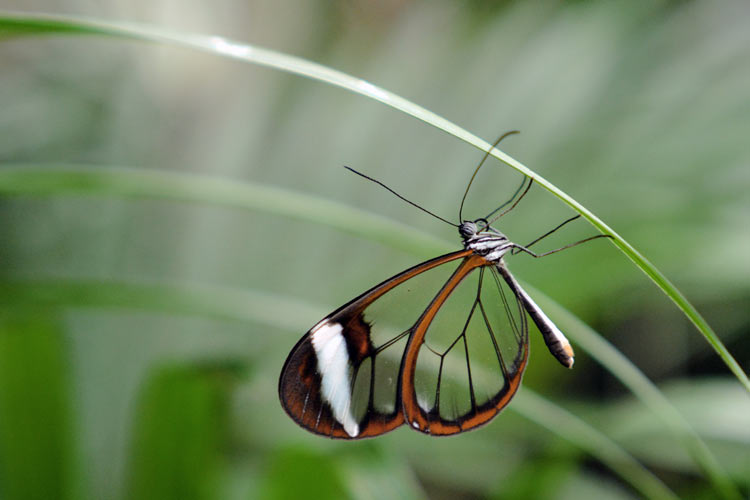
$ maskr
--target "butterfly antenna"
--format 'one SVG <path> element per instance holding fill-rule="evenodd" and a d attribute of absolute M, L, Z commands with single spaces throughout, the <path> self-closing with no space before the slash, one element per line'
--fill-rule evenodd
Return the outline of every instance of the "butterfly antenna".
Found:
<path fill-rule="evenodd" d="M 524 174 L 521 183 L 511 197 L 505 202 L 491 212 L 483 218 L 487 220 L 500 210 L 509 204 L 513 202 L 513 201 L 519 194 L 524 188 L 527 178 Z"/>
<path fill-rule="evenodd" d="M 404 201 L 439 220 L 457 228 L 459 226 L 449 221 L 444 218 L 439 216 L 415 203 L 411 201 L 403 196 L 399 194 L 389 187 L 383 183 L 356 170 L 347 166 L 343 166 L 348 170 L 362 177 L 379 185 L 387 190 L 400 199 Z"/>
<path fill-rule="evenodd" d="M 494 143 L 491 148 L 487 151 L 482 159 L 479 164 L 474 171 L 467 186 L 461 201 L 459 211 L 459 222 L 463 222 L 462 214 L 462 210 L 467 196 L 470 188 L 478 172 L 485 162 L 489 156 L 491 151 L 505 138 L 510 135 L 517 134 L 521 132 L 517 130 L 512 130 L 501 135 Z"/>
<path fill-rule="evenodd" d="M 510 207 L 504 210 L 489 221 L 488 227 L 497 220 L 512 210 L 513 210 L 529 191 L 533 184 L 533 178 L 529 178 L 529 182 L 526 188 Z M 523 186 L 523 182 L 522 184 L 521 188 Z M 524 182 L 525 184 L 525 177 Z"/>

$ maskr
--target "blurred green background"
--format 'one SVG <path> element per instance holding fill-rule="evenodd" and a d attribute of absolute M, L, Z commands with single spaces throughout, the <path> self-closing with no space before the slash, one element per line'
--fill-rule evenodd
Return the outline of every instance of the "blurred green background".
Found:
<path fill-rule="evenodd" d="M 573 371 L 565 371 L 548 354 L 533 328 L 530 365 L 517 400 L 490 425 L 454 438 L 433 439 L 403 428 L 375 440 L 351 443 L 328 441 L 302 431 L 285 415 L 276 398 L 277 377 L 290 347 L 323 315 L 390 275 L 433 255 L 441 244 L 389 243 L 364 230 L 359 236 L 273 210 L 240 208 L 231 205 L 112 194 L 131 175 L 154 171 L 207 176 L 272 197 L 282 188 L 281 203 L 334 202 L 341 216 L 377 215 L 449 245 L 459 245 L 454 231 L 341 168 L 350 164 L 444 217 L 455 218 L 463 188 L 482 154 L 459 140 L 372 100 L 311 80 L 183 48 L 97 36 L 15 36 L 0 30 L 0 497 L 89 499 L 408 498 L 638 498 L 641 492 L 591 453 L 528 418 L 538 394 L 620 445 L 682 498 L 716 498 L 717 488 L 663 421 L 581 348 Z M 574 2 L 406 1 L 158 1 L 10 0 L 2 8 L 149 23 L 173 30 L 218 35 L 305 57 L 378 84 L 490 140 L 510 129 L 522 130 L 501 148 L 569 193 L 613 227 L 663 271 L 702 312 L 746 372 L 750 364 L 750 4 L 744 1 Z M 647 278 L 606 241 L 597 241 L 540 261 L 517 255 L 509 264 L 518 277 L 594 327 L 650 378 L 699 434 L 742 496 L 750 490 L 750 402 L 747 394 L 692 325 Z M 530 241 L 572 214 L 559 201 L 537 186 L 501 225 L 503 231 L 520 244 Z M 476 218 L 506 199 L 520 182 L 520 173 L 491 161 L 470 193 L 466 214 Z M 594 233 L 580 221 L 544 242 L 550 249 Z M 122 173 L 114 188 L 70 179 L 74 172 Z M 189 178 L 210 190 L 207 177 Z"/>

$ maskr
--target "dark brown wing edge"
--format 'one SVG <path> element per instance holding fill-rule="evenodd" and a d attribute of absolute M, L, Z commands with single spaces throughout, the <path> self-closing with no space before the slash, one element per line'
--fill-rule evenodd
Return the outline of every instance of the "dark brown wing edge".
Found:
<path fill-rule="evenodd" d="M 466 258 L 443 287 L 414 327 L 406 348 L 406 353 L 402 360 L 400 380 L 405 421 L 414 429 L 427 434 L 438 436 L 446 436 L 476 428 L 490 421 L 507 405 L 518 390 L 528 358 L 528 338 L 523 339 L 513 372 L 505 374 L 506 382 L 501 390 L 487 402 L 474 408 L 470 413 L 454 420 L 446 420 L 441 418 L 438 411 L 425 411 L 418 405 L 415 385 L 416 367 L 418 355 L 428 329 L 432 321 L 441 307 L 464 278 L 478 267 L 494 265 L 477 254 Z M 518 301 L 522 300 L 514 286 L 509 282 L 510 287 L 514 292 Z"/>
<path fill-rule="evenodd" d="M 364 310 L 379 298 L 398 285 L 428 270 L 443 264 L 473 255 L 471 250 L 461 250 L 429 260 L 404 271 L 375 286 L 330 314 L 305 334 L 291 351 L 282 369 L 278 387 L 280 401 L 287 414 L 300 426 L 313 433 L 339 439 L 358 439 L 376 436 L 390 431 L 404 423 L 404 416 L 401 403 L 401 385 L 397 385 L 397 394 L 393 412 L 388 414 L 381 413 L 369 406 L 364 418 L 359 424 L 359 432 L 354 436 L 349 435 L 340 422 L 336 420 L 329 404 L 325 401 L 321 391 L 322 378 L 318 368 L 318 361 L 310 336 L 319 325 L 330 323 L 342 325 L 342 334 L 345 340 L 349 357 L 350 373 L 354 373 L 364 360 L 375 354 L 370 338 L 370 328 L 363 316 Z"/>

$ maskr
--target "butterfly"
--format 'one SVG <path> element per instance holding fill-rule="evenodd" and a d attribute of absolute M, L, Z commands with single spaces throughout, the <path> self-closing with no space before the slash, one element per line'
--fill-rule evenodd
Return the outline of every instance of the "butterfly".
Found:
<path fill-rule="evenodd" d="M 486 159 L 486 154 L 469 182 L 459 210 L 460 224 L 456 225 L 406 199 L 382 183 L 348 167 L 353 172 L 379 184 L 403 200 L 457 228 L 464 248 L 416 265 L 380 283 L 329 314 L 310 329 L 293 348 L 282 369 L 278 389 L 282 407 L 295 422 L 308 431 L 331 438 L 356 439 L 378 436 L 405 424 L 428 435 L 446 436 L 474 429 L 492 420 L 510 401 L 518 389 L 529 357 L 527 314 L 540 331 L 550 352 L 564 367 L 573 368 L 574 353 L 569 341 L 514 278 L 503 257 L 522 252 L 539 258 L 604 235 L 597 235 L 545 253 L 534 253 L 528 247 L 580 216 L 572 217 L 526 246 L 514 243 L 490 224 L 514 208 L 531 187 L 533 180 L 525 178 L 513 197 L 486 217 L 471 221 L 462 219 L 463 204 L 474 177 Z M 494 215 L 517 198 L 508 209 Z"/>

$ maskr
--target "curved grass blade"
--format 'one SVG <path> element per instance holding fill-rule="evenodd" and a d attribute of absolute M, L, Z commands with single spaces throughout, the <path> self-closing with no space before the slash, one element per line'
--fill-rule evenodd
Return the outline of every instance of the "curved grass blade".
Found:
<path fill-rule="evenodd" d="M 515 398 L 513 404 L 514 409 L 530 420 L 558 435 L 598 458 L 623 478 L 627 477 L 631 485 L 638 484 L 639 491 L 647 498 L 678 498 L 669 488 L 628 453 L 608 437 L 566 410 L 529 390 L 525 388 Z"/>
<path fill-rule="evenodd" d="M 50 166 L 13 165 L 5 164 L 0 170 L 0 194 L 11 196 L 53 196 L 68 195 L 101 196 L 113 195 L 126 198 L 149 198 L 200 203 L 269 212 L 307 222 L 327 225 L 346 233 L 376 241 L 393 248 L 423 255 L 432 255 L 454 249 L 442 240 L 424 233 L 414 235 L 413 228 L 353 207 L 325 199 L 275 187 L 204 175 L 145 169 L 62 165 Z"/>
<path fill-rule="evenodd" d="M 482 150 L 534 180 L 585 218 L 603 234 L 609 235 L 616 246 L 662 290 L 690 320 L 709 343 L 743 386 L 750 393 L 750 379 L 724 345 L 705 319 L 678 289 L 646 258 L 610 227 L 566 193 L 513 158 L 463 128 L 416 104 L 366 81 L 311 61 L 252 45 L 232 41 L 221 37 L 181 33 L 159 28 L 129 23 L 120 23 L 76 17 L 36 14 L 0 12 L 0 34 L 50 34 L 54 33 L 95 34 L 179 45 L 281 70 L 337 86 L 373 99 L 406 113 L 448 133 Z"/>

